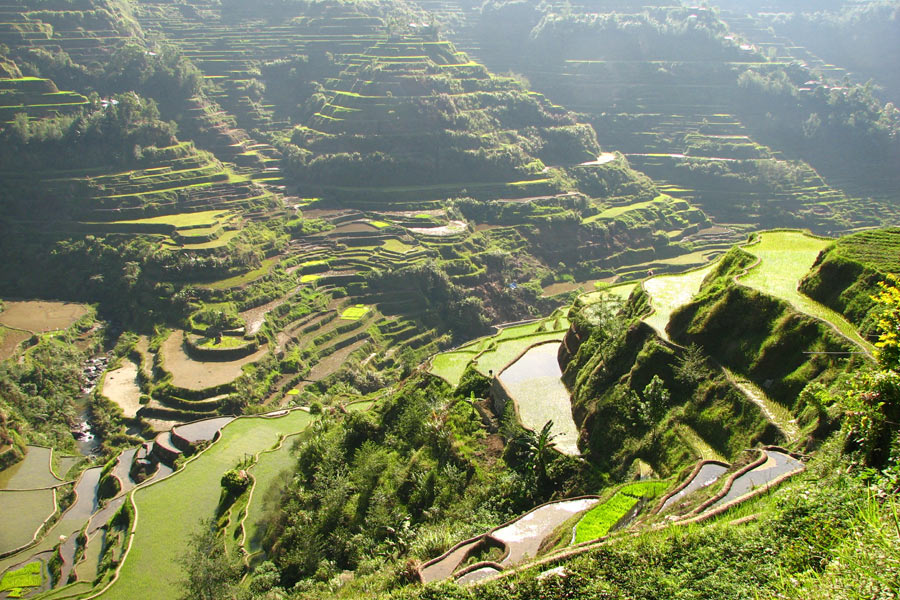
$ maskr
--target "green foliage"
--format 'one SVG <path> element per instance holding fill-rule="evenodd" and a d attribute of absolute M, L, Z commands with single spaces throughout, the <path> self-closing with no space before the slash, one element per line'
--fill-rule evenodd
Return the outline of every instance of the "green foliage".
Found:
<path fill-rule="evenodd" d="M 651 499 L 657 496 L 669 486 L 669 482 L 653 481 L 627 484 L 618 489 L 613 496 L 593 508 L 578 522 L 576 529 L 575 544 L 603 537 L 635 507 L 640 501 Z"/>
<path fill-rule="evenodd" d="M 36 561 L 27 564 L 19 569 L 6 572 L 0 580 L 0 592 L 6 591 L 11 592 L 25 588 L 38 587 L 43 583 L 42 566 L 42 562 Z M 17 597 L 11 593 L 9 597 Z"/>
<path fill-rule="evenodd" d="M 891 452 L 897 450 L 894 424 L 900 416 L 900 374 L 893 370 L 874 371 L 870 370 L 863 370 L 852 377 L 840 401 L 844 414 L 843 430 L 845 438 L 845 448 L 860 460 L 865 466 L 883 467 L 891 456 Z"/>
<path fill-rule="evenodd" d="M 134 147 L 158 147 L 171 146 L 174 142 L 174 125 L 159 120 L 159 112 L 155 102 L 132 93 L 114 95 L 112 102 L 105 108 L 97 106 L 85 115 L 35 120 L 17 119 L 12 126 L 0 132 L 0 155 L 6 168 L 37 170 L 46 163 L 48 156 L 53 156 L 56 161 L 63 161 L 70 168 L 114 164 L 128 164 L 135 161 Z"/>
<path fill-rule="evenodd" d="M 184 569 L 183 592 L 179 598 L 186 600 L 217 600 L 231 595 L 236 591 L 241 571 L 240 564 L 226 553 L 223 541 L 216 530 L 214 522 L 210 520 L 200 522 L 190 537 L 190 541 L 185 551 L 179 558 Z"/>
<path fill-rule="evenodd" d="M 62 337 L 41 337 L 36 346 L 28 350 L 22 362 L 6 361 L 0 364 L 0 409 L 30 443 L 52 446 L 62 450 L 72 450 L 74 446 L 70 432 L 71 424 L 75 421 L 76 412 L 74 401 L 80 394 L 81 382 L 81 368 L 85 355 L 76 345 L 68 342 Z"/>
<path fill-rule="evenodd" d="M 221 479 L 221 484 L 225 493 L 231 496 L 236 496 L 243 492 L 250 484 L 250 479 L 245 470 L 232 469 L 225 472 Z"/>

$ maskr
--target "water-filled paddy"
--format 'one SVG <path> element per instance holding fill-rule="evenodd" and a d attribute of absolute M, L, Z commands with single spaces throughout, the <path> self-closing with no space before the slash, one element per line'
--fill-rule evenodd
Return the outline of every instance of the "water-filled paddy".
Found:
<path fill-rule="evenodd" d="M 482 374 L 486 376 L 496 375 L 513 360 L 530 346 L 541 342 L 554 341 L 561 342 L 565 335 L 565 331 L 544 332 L 517 338 L 498 341 L 496 347 L 479 356 L 475 365 L 476 369 Z"/>
<path fill-rule="evenodd" d="M 0 490 L 22 490 L 58 486 L 62 481 L 55 477 L 51 471 L 51 449 L 35 446 L 28 446 L 26 455 L 21 461 L 0 472 Z"/>
<path fill-rule="evenodd" d="M 552 433 L 556 436 L 553 441 L 557 449 L 566 454 L 573 455 L 580 454 L 577 445 L 578 431 L 572 416 L 570 394 L 561 379 L 562 374 L 557 357 L 559 343 L 545 343 L 530 349 L 500 374 L 499 379 L 515 402 L 520 419 L 525 427 L 538 432 L 548 421 L 553 420 Z"/>
<path fill-rule="evenodd" d="M 781 452 L 765 450 L 767 461 L 761 465 L 738 477 L 732 484 L 727 494 L 715 503 L 711 508 L 719 507 L 735 500 L 757 488 L 767 485 L 777 478 L 791 472 L 803 469 L 803 464 L 795 458 Z"/>
<path fill-rule="evenodd" d="M 540 546 L 544 539 L 569 518 L 592 507 L 599 501 L 595 498 L 586 498 L 559 502 L 542 506 L 527 514 L 513 523 L 493 532 L 492 536 L 506 544 L 510 551 L 507 557 L 503 560 L 502 565 L 514 565 L 529 557 L 535 557 Z"/>
<path fill-rule="evenodd" d="M 728 467 L 721 464 L 713 463 L 705 463 L 687 485 L 681 490 L 667 499 L 661 508 L 660 512 L 664 511 L 673 506 L 683 498 L 695 491 L 713 484 L 727 471 Z"/>
<path fill-rule="evenodd" d="M 54 513 L 55 507 L 53 490 L 49 489 L 39 490 L 8 490 L 0 491 L 0 512 L 3 516 L 3 527 L 0 527 L 0 553 L 10 551 L 27 544 L 31 542 L 35 533 L 44 521 Z"/>

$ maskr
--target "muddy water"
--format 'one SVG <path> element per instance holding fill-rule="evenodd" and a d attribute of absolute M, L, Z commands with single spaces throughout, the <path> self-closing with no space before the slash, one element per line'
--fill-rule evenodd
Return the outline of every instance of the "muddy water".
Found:
<path fill-rule="evenodd" d="M 717 481 L 726 470 L 727 472 L 727 467 L 717 464 L 708 463 L 703 465 L 696 475 L 686 487 L 666 500 L 660 511 L 664 511 L 692 492 L 710 485 Z"/>
<path fill-rule="evenodd" d="M 50 470 L 51 450 L 47 448 L 32 446 L 28 446 L 24 459 L 0 472 L 0 489 L 9 490 L 21 490 L 43 488 L 59 485 L 61 481 L 54 476 Z"/>
<path fill-rule="evenodd" d="M 502 561 L 502 565 L 514 565 L 529 557 L 535 557 L 540 546 L 544 539 L 560 525 L 574 515 L 590 508 L 599 501 L 595 498 L 587 498 L 559 502 L 540 507 L 529 513 L 513 523 L 493 532 L 493 537 L 507 544 L 510 551 L 508 556 Z"/>
<path fill-rule="evenodd" d="M 220 429 L 232 421 L 235 417 L 220 417 L 195 422 L 179 426 L 172 430 L 175 435 L 191 443 L 211 440 Z"/>
<path fill-rule="evenodd" d="M 766 450 L 767 461 L 736 479 L 726 495 L 712 506 L 713 509 L 735 500 L 756 488 L 767 485 L 777 477 L 803 468 L 803 464 L 789 455 L 779 452 Z"/>

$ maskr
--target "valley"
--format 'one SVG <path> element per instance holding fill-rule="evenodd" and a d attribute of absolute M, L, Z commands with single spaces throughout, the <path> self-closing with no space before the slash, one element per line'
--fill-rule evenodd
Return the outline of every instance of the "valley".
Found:
<path fill-rule="evenodd" d="M 221 0 L 0 0 L 0 476 L 0 598 L 335 598 L 800 597 L 888 593 L 899 581 L 866 565 L 896 562 L 900 541 L 891 525 L 897 493 L 898 323 L 900 113 L 891 102 L 894 56 L 876 60 L 845 42 L 854 28 L 889 41 L 890 27 L 874 20 L 897 2 L 643 4 L 622 0 L 575 3 L 364 0 Z M 816 39 L 811 22 L 832 32 L 834 48 Z"/>

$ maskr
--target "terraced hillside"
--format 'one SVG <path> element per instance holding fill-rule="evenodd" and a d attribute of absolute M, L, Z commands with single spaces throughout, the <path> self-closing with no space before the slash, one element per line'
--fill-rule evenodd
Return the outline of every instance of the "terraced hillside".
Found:
<path fill-rule="evenodd" d="M 469 14 L 473 32 L 480 40 L 480 56 L 495 69 L 512 69 L 527 76 L 536 89 L 570 108 L 586 112 L 602 140 L 623 152 L 636 167 L 663 184 L 663 191 L 695 202 L 719 222 L 775 226 L 804 226 L 825 234 L 846 231 L 853 227 L 886 224 L 896 218 L 891 167 L 896 151 L 860 151 L 866 160 L 854 160 L 857 175 L 824 139 L 832 134 L 829 128 L 799 130 L 813 112 L 846 137 L 855 135 L 842 124 L 844 117 L 835 107 L 848 105 L 861 95 L 841 88 L 842 71 L 826 69 L 783 40 L 765 40 L 763 27 L 749 25 L 752 19 L 729 14 L 719 18 L 711 9 L 667 7 L 648 11 L 627 2 L 616 15 L 593 12 L 587 7 L 564 11 L 525 3 L 518 11 L 497 4 Z M 495 33 L 498 29 L 526 40 L 523 51 L 511 51 Z M 774 92 L 757 81 L 784 82 L 782 92 Z M 871 111 L 877 103 L 863 99 L 858 110 Z M 775 99 L 777 110 L 766 104 Z"/>

